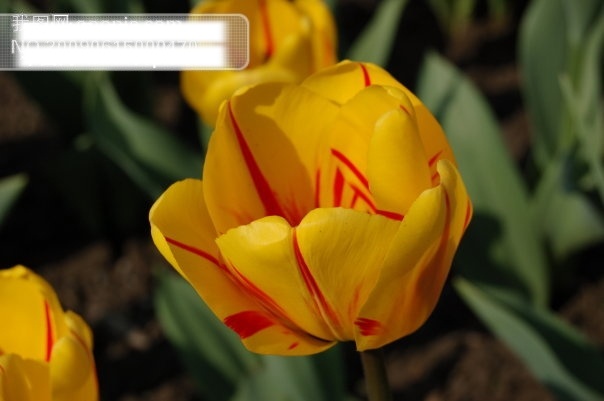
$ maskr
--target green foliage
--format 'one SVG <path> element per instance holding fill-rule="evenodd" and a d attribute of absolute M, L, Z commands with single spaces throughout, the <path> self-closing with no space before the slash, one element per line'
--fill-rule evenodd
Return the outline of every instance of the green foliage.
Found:
<path fill-rule="evenodd" d="M 602 212 L 604 201 L 604 169 L 603 162 L 604 104 L 602 100 L 602 67 L 604 47 L 604 3 L 596 0 L 566 1 L 547 1 L 539 0 L 533 2 L 522 23 L 520 47 L 526 102 L 534 128 L 534 155 L 541 172 L 541 179 L 536 188 L 532 208 L 536 225 L 549 244 L 556 261 L 561 262 L 577 251 L 604 240 L 604 219 Z M 599 202 L 595 202 L 591 193 L 598 193 Z"/>
<path fill-rule="evenodd" d="M 461 273 L 473 281 L 477 281 L 494 288 L 501 287 L 511 288 L 536 305 L 547 304 L 549 290 L 547 266 L 543 249 L 531 224 L 526 187 L 502 141 L 497 123 L 487 104 L 471 83 L 442 58 L 433 54 L 427 57 L 419 79 L 418 94 L 442 124 L 458 161 L 460 169 L 475 208 L 474 218 L 459 249 L 457 257 L 462 267 Z"/>
<path fill-rule="evenodd" d="M 545 309 L 528 304 L 508 291 L 484 291 L 469 281 L 458 277 L 455 281 L 455 288 L 481 320 L 485 324 L 513 349 L 535 375 L 562 401 L 595 401 L 604 399 L 604 384 L 601 379 L 601 374 L 604 370 L 604 361 L 600 356 L 596 348 L 589 343 L 570 326 Z"/>
<path fill-rule="evenodd" d="M 106 74 L 93 74 L 86 88 L 85 111 L 91 135 L 102 151 L 119 166 L 152 198 L 158 197 L 169 184 L 175 181 L 189 177 L 198 178 L 201 173 L 202 158 L 200 154 L 188 148 L 172 134 L 146 119 L 133 113 L 122 104 Z"/>
<path fill-rule="evenodd" d="M 27 176 L 23 174 L 19 174 L 7 177 L 0 178 L 0 226 L 2 225 L 12 207 L 26 186 L 27 182 Z"/>
<path fill-rule="evenodd" d="M 158 316 L 167 335 L 178 350 L 197 382 L 199 390 L 205 399 L 220 401 L 228 400 L 237 401 L 269 400 L 274 401 L 341 401 L 346 400 L 343 373 L 343 365 L 338 346 L 322 354 L 310 357 L 276 357 L 255 355 L 245 349 L 237 336 L 216 318 L 191 287 L 181 278 L 162 269 L 157 275 L 157 288 L 155 300 Z"/>
<path fill-rule="evenodd" d="M 372 19 L 364 29 L 355 42 L 348 51 L 347 58 L 357 61 L 371 62 L 381 66 L 385 66 L 389 59 L 398 28 L 400 19 L 408 0 L 384 0 L 378 7 Z"/>
<path fill-rule="evenodd" d="M 429 0 L 430 4 L 446 30 L 453 32 L 460 30 L 470 21 L 477 5 L 477 0 Z M 507 9 L 506 0 L 488 0 L 489 12 L 492 18 L 500 18 L 506 13 Z"/>

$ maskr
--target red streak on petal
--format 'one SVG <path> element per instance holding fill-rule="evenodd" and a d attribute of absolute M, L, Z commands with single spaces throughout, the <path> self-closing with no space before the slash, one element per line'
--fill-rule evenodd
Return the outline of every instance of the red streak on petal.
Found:
<path fill-rule="evenodd" d="M 242 154 L 259 196 L 264 206 L 267 215 L 276 215 L 278 216 L 287 217 L 276 198 L 266 178 L 262 173 L 246 140 L 236 120 L 232 111 L 231 103 L 229 101 L 229 114 Z"/>
<path fill-rule="evenodd" d="M 331 149 L 331 154 L 343 163 L 344 163 L 366 188 L 369 189 L 369 186 L 367 178 L 364 175 L 344 154 L 339 151 L 335 149 Z"/>
<path fill-rule="evenodd" d="M 466 213 L 464 221 L 464 230 L 466 229 L 469 223 L 472 213 L 472 208 L 471 203 L 468 199 L 466 207 Z"/>
<path fill-rule="evenodd" d="M 399 104 L 400 109 L 404 111 L 407 115 L 411 116 L 411 114 L 408 109 L 404 106 Z"/>
<path fill-rule="evenodd" d="M 431 168 L 438 159 L 442 153 L 444 151 L 440 150 L 434 155 L 430 158 L 429 162 L 428 163 Z"/>
<path fill-rule="evenodd" d="M 333 186 L 334 198 L 333 202 L 335 207 L 337 207 L 341 206 L 343 192 L 344 184 L 344 177 L 339 168 L 337 170 L 336 168 L 336 173 Z"/>
<path fill-rule="evenodd" d="M 359 63 L 363 73 L 364 82 L 364 86 L 367 87 L 371 85 L 371 80 L 368 72 L 365 66 L 361 63 Z"/>
<path fill-rule="evenodd" d="M 291 350 L 295 348 L 299 345 L 299 342 L 295 342 L 291 344 L 288 348 L 288 350 Z"/>
<path fill-rule="evenodd" d="M 359 329 L 361 335 L 366 336 L 371 336 L 380 334 L 383 328 L 380 322 L 371 319 L 365 318 L 358 318 L 354 323 Z"/>
<path fill-rule="evenodd" d="M 245 339 L 253 335 L 262 330 L 274 325 L 274 322 L 261 313 L 256 311 L 243 311 L 229 316 L 224 319 L 224 324 L 237 333 L 241 339 Z"/>
<path fill-rule="evenodd" d="M 437 172 L 435 172 L 431 177 L 432 182 L 433 182 L 439 177 L 439 173 Z"/>
<path fill-rule="evenodd" d="M 394 212 L 383 210 L 378 210 L 380 209 L 376 210 L 376 214 L 381 215 L 394 220 L 401 221 L 404 219 L 404 216 L 405 215 Z"/>
<path fill-rule="evenodd" d="M 46 336 L 46 352 L 45 361 L 50 361 L 52 349 L 54 344 L 54 336 L 51 319 L 51 314 L 49 304 L 45 299 L 44 304 L 45 317 L 46 331 L 47 335 Z"/>
<path fill-rule="evenodd" d="M 170 244 L 201 257 L 214 264 L 218 267 L 222 267 L 218 259 L 212 255 L 206 252 L 194 247 L 180 242 L 169 237 L 165 237 L 166 241 Z"/>
<path fill-rule="evenodd" d="M 274 51 L 274 45 L 273 40 L 270 23 L 270 19 L 267 6 L 266 4 L 266 0 L 259 0 L 259 10 L 260 10 L 263 27 L 266 44 L 266 52 L 265 54 L 267 59 L 271 57 Z"/>
<path fill-rule="evenodd" d="M 293 235 L 293 244 L 295 256 L 300 273 L 309 292 L 313 298 L 318 309 L 324 317 L 328 318 L 332 324 L 339 326 L 339 320 L 337 315 L 331 306 L 328 302 L 313 276 L 305 260 L 300 249 L 297 237 L 297 232 L 294 228 Z"/>
<path fill-rule="evenodd" d="M 367 195 L 359 188 L 353 185 L 351 185 L 352 190 L 353 189 L 354 193 L 353 202 L 353 206 L 356 199 L 359 198 L 363 200 L 367 205 L 372 213 L 376 213 L 376 208 L 374 203 L 372 199 Z"/>
<path fill-rule="evenodd" d="M 229 272 L 236 283 L 246 291 L 248 295 L 257 301 L 269 312 L 283 323 L 290 326 L 295 326 L 292 320 L 278 303 L 271 297 L 263 291 L 239 271 L 236 267 L 231 265 L 232 267 L 233 273 Z"/>
<path fill-rule="evenodd" d="M 320 169 L 317 169 L 315 180 L 315 195 L 314 199 L 315 203 L 315 208 L 319 208 L 320 204 L 320 181 L 321 173 Z"/>

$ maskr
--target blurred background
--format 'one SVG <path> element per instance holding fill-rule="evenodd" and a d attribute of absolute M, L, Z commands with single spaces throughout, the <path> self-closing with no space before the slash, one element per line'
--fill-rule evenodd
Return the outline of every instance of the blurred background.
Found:
<path fill-rule="evenodd" d="M 397 400 L 604 400 L 604 208 L 602 68 L 604 43 L 604 4 L 597 0 L 382 0 L 341 0 L 329 2 L 338 25 L 340 57 L 377 62 L 420 96 L 445 127 L 475 205 L 475 214 L 435 313 L 420 331 L 387 347 L 388 375 Z M 262 358 L 248 355 L 207 311 L 185 283 L 171 273 L 151 243 L 147 215 L 152 202 L 170 183 L 185 177 L 200 177 L 208 131 L 181 97 L 178 72 L 0 72 L 0 269 L 23 263 L 45 277 L 55 288 L 65 308 L 81 314 L 94 330 L 96 360 L 102 400 L 133 401 L 254 400 L 363 400 L 361 364 L 349 343 L 315 358 Z M 0 0 L 0 12 L 188 13 L 193 4 L 188 1 L 134 0 Z"/>

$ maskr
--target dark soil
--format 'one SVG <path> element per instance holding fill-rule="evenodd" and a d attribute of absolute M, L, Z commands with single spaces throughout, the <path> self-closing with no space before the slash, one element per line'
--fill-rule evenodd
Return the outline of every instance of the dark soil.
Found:
<path fill-rule="evenodd" d="M 91 234 L 52 186 L 44 180 L 45 160 L 64 147 L 62 139 L 35 103 L 25 96 L 11 74 L 0 72 L 0 176 L 27 170 L 31 183 L 8 220 L 0 229 L 0 268 L 22 263 L 38 271 L 54 286 L 64 306 L 81 314 L 93 328 L 95 336 L 95 354 L 103 400 L 120 401 L 196 401 L 195 386 L 183 368 L 172 346 L 168 343 L 156 318 L 153 303 L 153 269 L 159 256 L 150 241 L 145 221 L 119 236 Z M 487 331 L 447 286 L 435 313 L 419 332 L 390 346 L 387 351 L 388 373 L 397 400 L 456 401 L 548 401 L 554 399 L 545 387 L 537 381 L 515 355 Z M 427 43 L 409 42 L 414 54 L 411 68 L 393 55 L 391 71 L 412 87 L 422 53 L 429 47 L 437 47 L 463 69 L 486 95 L 500 120 L 505 141 L 516 160 L 524 159 L 530 146 L 530 131 L 520 92 L 521 81 L 516 58 L 518 19 L 525 6 L 525 1 L 513 1 L 507 20 L 494 22 L 480 16 L 466 29 L 451 36 L 440 33 L 428 35 Z M 599 271 L 577 280 L 554 304 L 560 305 L 559 314 L 584 332 L 601 350 L 604 346 L 604 275 Z M 178 93 L 177 77 L 156 79 L 154 112 L 158 122 L 171 127 L 183 127 L 183 121 L 192 117 Z M 342 1 L 341 24 L 349 24 L 347 41 L 353 40 L 356 25 L 367 19 L 374 2 Z M 350 390 L 359 396 L 363 395 L 361 371 L 354 350 L 348 352 Z M 412 2 L 414 10 L 405 19 L 430 18 L 421 2 Z"/>

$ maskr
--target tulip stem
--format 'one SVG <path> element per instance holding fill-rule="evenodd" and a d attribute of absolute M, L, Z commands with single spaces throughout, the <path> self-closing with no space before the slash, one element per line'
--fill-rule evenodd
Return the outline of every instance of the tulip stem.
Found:
<path fill-rule="evenodd" d="M 369 401 L 391 401 L 392 397 L 388 383 L 382 350 L 380 349 L 374 349 L 360 352 L 365 375 L 366 388 Z"/>

